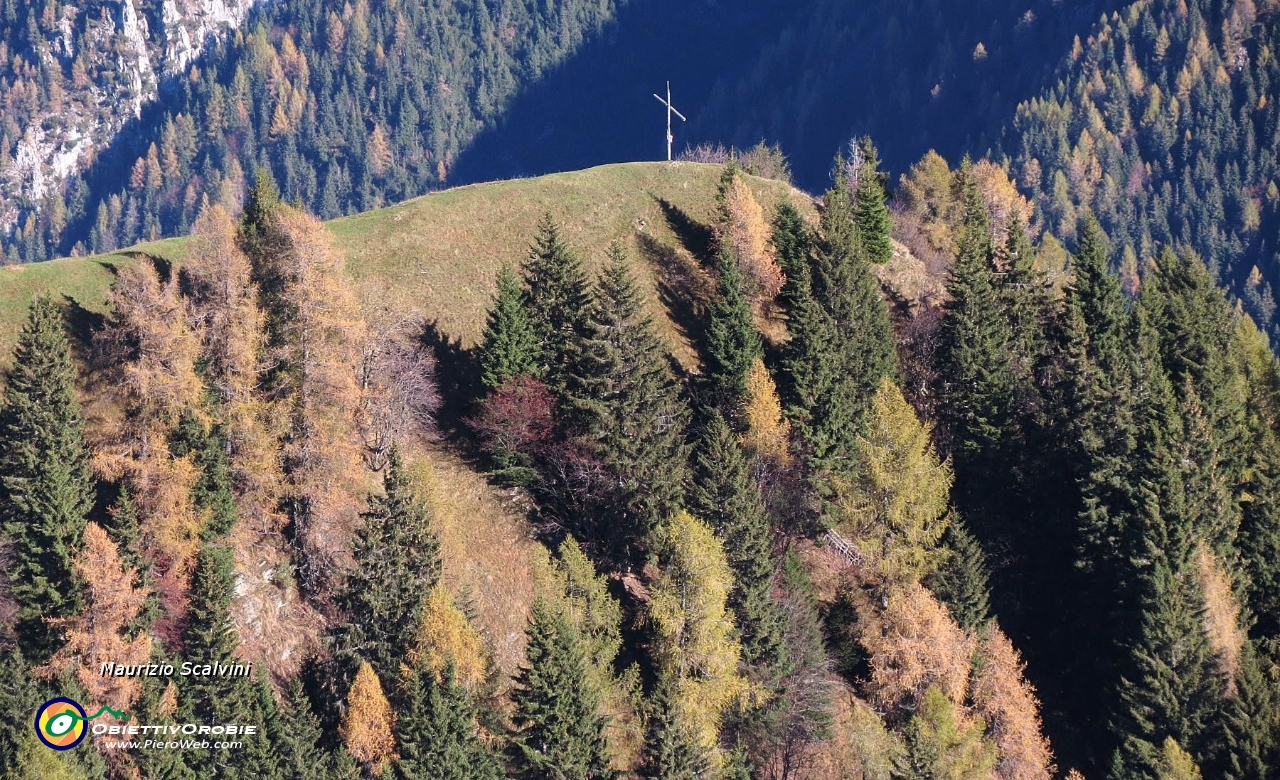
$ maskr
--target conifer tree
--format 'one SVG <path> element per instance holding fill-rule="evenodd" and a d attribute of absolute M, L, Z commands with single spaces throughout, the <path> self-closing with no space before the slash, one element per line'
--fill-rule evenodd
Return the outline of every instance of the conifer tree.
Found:
<path fill-rule="evenodd" d="M 770 596 L 771 585 L 777 566 L 771 543 L 769 523 L 759 489 L 751 475 L 749 462 L 735 436 L 718 412 L 712 412 L 693 458 L 694 485 L 689 500 L 689 508 L 708 524 L 722 541 L 727 559 L 735 574 L 735 587 L 728 600 L 737 617 L 742 639 L 744 657 L 748 664 L 778 667 L 783 663 L 785 652 L 783 641 L 784 618 L 778 605 Z"/>
<path fill-rule="evenodd" d="M 734 588 L 733 572 L 725 556 L 723 545 L 706 524 L 682 510 L 663 526 L 660 537 L 661 575 L 651 588 L 648 616 L 653 633 L 652 653 L 659 670 L 677 690 L 683 716 L 702 747 L 715 750 L 724 717 L 749 687 L 740 673 L 741 646 L 734 634 L 734 620 L 727 601 Z"/>
<path fill-rule="evenodd" d="M 801 298 L 812 296 L 812 270 L 811 265 L 812 235 L 800 212 L 788 198 L 778 204 L 772 224 L 772 242 L 777 254 L 778 261 L 786 278 L 781 295 L 782 302 L 790 313 Z"/>
<path fill-rule="evenodd" d="M 140 723 L 163 726 L 176 725 L 174 720 L 177 706 L 176 686 L 172 681 L 150 677 L 143 679 L 143 693 L 137 705 L 129 713 Z M 186 760 L 187 751 L 138 749 L 131 755 L 143 778 L 163 778 L 167 780 L 196 780 L 199 776 Z M 168 661 L 158 654 L 151 661 L 157 663 Z"/>
<path fill-rule="evenodd" d="M 643 763 L 640 776 L 654 780 L 699 780 L 711 770 L 710 754 L 698 742 L 696 733 L 690 728 L 681 716 L 675 688 L 666 678 L 660 678 L 658 685 L 650 701 L 650 711 L 643 754 Z"/>
<path fill-rule="evenodd" d="M 539 224 L 538 233 L 523 268 L 523 277 L 527 292 L 527 308 L 537 340 L 541 347 L 539 376 L 544 376 L 550 386 L 558 391 L 563 388 L 567 364 L 575 341 L 582 333 L 591 303 L 590 287 L 586 272 L 578 255 L 564 243 L 557 224 L 548 212 Z"/>
<path fill-rule="evenodd" d="M 518 277 L 509 265 L 503 264 L 497 279 L 497 295 L 489 312 L 486 326 L 478 351 L 481 384 L 489 391 L 520 375 L 534 375 L 539 368 L 540 346 L 527 306 L 526 298 Z"/>
<path fill-rule="evenodd" d="M 615 478 L 612 496 L 603 527 L 594 533 L 622 553 L 646 536 L 681 500 L 685 488 L 687 451 L 683 433 L 689 415 L 670 372 L 666 352 L 652 325 L 621 248 L 615 245 L 595 292 L 595 303 L 574 348 L 574 360 L 565 379 L 565 416 L 570 430 L 598 455 Z"/>
<path fill-rule="evenodd" d="M 931 441 L 931 427 L 921 423 L 897 386 L 886 376 L 872 401 L 865 433 L 860 439 L 854 479 L 837 481 L 834 519 L 868 558 L 868 565 L 880 576 L 896 582 L 914 582 L 933 571 L 942 555 L 938 545 L 951 518 L 947 510 L 953 477 L 950 463 L 938 458 Z"/>
<path fill-rule="evenodd" d="M 1121 708 L 1112 726 L 1119 743 L 1118 760 L 1111 769 L 1113 780 L 1140 778 L 1157 780 L 1161 749 L 1164 739 L 1174 738 L 1201 761 L 1207 756 L 1222 693 L 1222 680 L 1214 671 L 1212 653 L 1198 617 L 1204 599 L 1192 574 L 1174 561 L 1159 560 L 1151 571 L 1137 644 L 1132 651 L 1132 666 L 1120 687 Z"/>
<path fill-rule="evenodd" d="M 334 758 L 323 749 L 324 733 L 299 678 L 290 680 L 285 699 L 285 705 L 280 712 L 280 730 L 276 741 L 279 752 L 279 764 L 285 777 L 291 780 L 321 780 L 332 777 Z"/>
<path fill-rule="evenodd" d="M 1260 658 L 1253 642 L 1246 642 L 1239 663 L 1239 669 L 1234 680 L 1236 691 L 1224 700 L 1222 714 L 1224 735 L 1222 777 L 1226 780 L 1244 780 L 1248 778 L 1267 777 L 1269 771 L 1280 769 L 1280 681 L 1269 679 L 1263 667 L 1266 662 Z"/>
<path fill-rule="evenodd" d="M 948 608 L 952 616 L 962 628 L 974 630 L 985 623 L 990 616 L 988 570 L 985 555 L 978 541 L 965 527 L 959 518 L 953 516 L 943 538 L 947 553 L 947 559 L 929 582 L 931 590 Z"/>
<path fill-rule="evenodd" d="M 858 143 L 861 159 L 861 165 L 857 179 L 857 189 L 854 195 L 853 215 L 862 249 L 867 260 L 874 264 L 884 264 L 892 258 L 891 225 L 890 216 L 886 201 L 885 181 L 887 177 L 880 171 L 878 152 L 869 136 L 864 136 Z"/>
<path fill-rule="evenodd" d="M 737 421 L 737 412 L 747 395 L 747 377 L 751 364 L 763 351 L 762 339 L 755 327 L 750 303 L 743 289 L 744 280 L 733 251 L 728 247 L 722 247 L 718 257 L 717 295 L 709 306 L 706 336 L 705 379 L 710 405 L 720 409 Z"/>
<path fill-rule="evenodd" d="M 16 644 L 8 637 L 0 636 L 0 777 L 7 777 L 17 769 L 23 738 L 27 736 L 31 725 L 29 719 L 40 702 L 40 695 L 34 675 Z"/>
<path fill-rule="evenodd" d="M 1035 266 L 1034 250 L 1025 225 L 1021 219 L 1015 216 L 1009 220 L 1006 242 L 997 255 L 1004 274 L 1004 281 L 998 291 L 1010 324 L 1010 346 L 1013 372 L 1017 382 L 1021 408 L 1027 406 L 1028 396 L 1034 395 L 1037 364 L 1045 354 L 1047 347 L 1047 322 L 1055 310 L 1049 285 L 1044 276 Z"/>
<path fill-rule="evenodd" d="M 439 540 L 430 527 L 430 513 L 418 494 L 397 449 L 392 449 L 384 476 L 384 495 L 369 495 L 362 526 L 353 539 L 353 555 L 358 567 L 348 575 L 340 602 L 349 619 L 339 630 L 338 645 L 340 653 L 359 656 L 367 660 L 384 680 L 397 680 L 400 665 L 417 634 L 424 604 L 441 571 Z"/>
<path fill-rule="evenodd" d="M 528 629 L 527 665 L 520 670 L 512 697 L 514 704 L 513 722 L 516 727 L 513 758 L 521 777 L 531 780 L 588 780 L 592 778 L 612 778 L 614 774 L 609 765 L 609 749 L 604 730 L 604 721 L 598 712 L 600 692 L 593 687 L 580 638 L 563 614 L 541 599 L 534 604 Z"/>
<path fill-rule="evenodd" d="M 262 764 L 264 756 L 274 755 L 268 744 L 267 721 L 274 716 L 274 702 L 268 694 L 269 709 L 264 709 L 260 692 L 254 682 L 246 678 L 213 674 L 186 678 L 181 689 L 180 713 L 188 722 L 227 723 L 261 723 L 265 727 L 254 738 L 256 751 L 240 753 L 225 762 L 212 754 L 192 754 L 187 757 L 187 764 L 199 774 L 210 773 L 218 763 L 228 763 L 224 772 L 228 777 L 243 778 L 254 776 L 274 777 Z M 243 663 L 235 654 L 239 641 L 230 611 L 234 588 L 234 562 L 232 550 L 220 544 L 209 543 L 198 551 L 192 576 L 187 627 L 183 634 L 184 659 L 196 665 L 227 665 Z"/>
<path fill-rule="evenodd" d="M 947 283 L 949 298 L 939 336 L 939 395 L 943 400 L 940 409 L 954 439 L 953 447 L 962 482 L 968 495 L 979 496 L 991 489 L 995 470 L 1006 466 L 1001 455 L 1013 425 L 1012 414 L 1014 394 L 1013 375 L 1010 363 L 1011 330 L 995 286 L 990 216 L 967 160 L 960 170 L 958 182 L 963 200 L 964 216 L 958 246 L 958 253 Z"/>
<path fill-rule="evenodd" d="M 395 765 L 396 776 L 401 780 L 498 780 L 503 776 L 497 759 L 477 732 L 476 709 L 467 690 L 457 681 L 452 661 L 446 663 L 438 678 L 432 670 L 421 670 L 408 681 L 409 693 L 396 724 L 399 757 Z"/>
<path fill-rule="evenodd" d="M 273 211 L 281 202 L 280 192 L 276 182 L 269 168 L 257 168 L 254 177 L 254 182 L 248 194 L 241 218 L 238 238 L 244 253 L 252 258 L 258 257 L 264 249 L 263 245 Z"/>
<path fill-rule="evenodd" d="M 42 296 L 33 303 L 28 320 L 19 337 L 11 369 L 7 373 L 0 417 L 0 531 L 11 545 L 12 564 L 7 567 L 10 591 L 18 606 L 17 625 L 19 645 L 30 662 L 42 662 L 58 648 L 58 632 L 46 621 L 70 616 L 81 604 L 71 559 L 80 543 L 94 494 L 80 406 L 75 394 L 77 377 L 61 311 L 53 300 Z"/>
<path fill-rule="evenodd" d="M 896 351 L 889 313 L 855 222 L 853 196 L 843 172 L 843 161 L 838 160 L 832 188 L 827 191 L 822 212 L 822 237 L 814 270 L 814 293 L 823 315 L 803 311 L 799 321 L 804 329 L 813 329 L 798 347 L 804 351 L 788 362 L 789 388 L 802 394 L 793 417 L 797 431 L 809 447 L 814 464 L 843 474 L 852 469 L 854 452 L 870 401 L 883 377 L 896 375 Z"/>

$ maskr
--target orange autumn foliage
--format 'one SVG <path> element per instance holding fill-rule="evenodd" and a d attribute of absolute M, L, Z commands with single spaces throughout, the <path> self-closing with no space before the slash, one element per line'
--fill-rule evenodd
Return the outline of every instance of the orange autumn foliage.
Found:
<path fill-rule="evenodd" d="M 190 456 L 174 459 L 168 447 L 169 432 L 185 413 L 206 424 L 208 419 L 203 409 L 204 383 L 195 368 L 202 352 L 199 333 L 188 327 L 187 306 L 175 277 L 162 282 L 153 263 L 143 262 L 122 270 L 109 298 L 116 315 L 96 338 L 97 358 L 102 368 L 89 434 L 95 450 L 94 467 L 104 478 L 126 482 L 133 493 L 148 551 L 162 573 L 183 582 L 199 542 L 197 533 L 201 520 L 191 500 L 191 489 L 199 476 Z"/>
<path fill-rule="evenodd" d="M 935 685 L 954 704 L 962 704 L 968 691 L 970 664 L 977 643 L 975 637 L 961 629 L 952 619 L 945 608 L 920 584 L 912 582 L 893 590 L 884 599 L 882 609 L 863 609 L 857 630 L 858 639 L 868 653 L 871 673 L 865 689 L 873 706 L 882 711 L 896 710 L 904 714 L 916 711 L 926 690 Z"/>
<path fill-rule="evenodd" d="M 264 374 L 263 353 L 266 343 L 264 315 L 259 308 L 249 260 L 237 246 L 235 226 L 225 208 L 215 205 L 205 210 L 195 224 L 189 260 L 184 269 L 190 280 L 192 291 L 191 315 L 202 331 L 206 378 L 221 402 L 218 413 L 228 439 L 230 465 L 243 519 L 262 532 L 280 527 L 284 520 L 276 508 L 283 479 L 278 447 L 287 419 L 284 410 L 256 392 Z"/>
<path fill-rule="evenodd" d="M 145 664 L 152 653 L 152 641 L 145 632 L 131 638 L 126 636 L 125 629 L 139 614 L 147 599 L 146 591 L 134 585 L 135 573 L 122 564 L 116 545 L 97 523 L 89 522 L 85 528 L 82 547 L 72 559 L 77 576 L 85 583 L 85 608 L 75 617 L 55 621 L 64 631 L 66 643 L 40 671 L 50 676 L 73 672 L 77 681 L 88 693 L 91 701 L 120 710 L 129 708 L 141 694 L 141 682 L 134 678 L 99 675 L 100 665 L 107 662 L 125 665 Z"/>
<path fill-rule="evenodd" d="M 281 296 L 288 316 L 277 358 L 289 367 L 291 383 L 287 388 L 293 407 L 292 433 L 283 455 L 291 465 L 290 480 L 308 510 L 299 527 L 301 540 L 315 574 L 327 580 L 336 576 L 346 553 L 347 542 L 358 520 L 363 490 L 362 439 L 357 424 L 361 402 L 360 369 L 369 334 L 358 304 L 345 278 L 344 258 L 335 250 L 325 227 L 317 218 L 282 206 L 275 215 L 276 226 L 282 238 L 280 254 L 274 259 L 286 283 Z"/>
<path fill-rule="evenodd" d="M 1247 634 L 1240 626 L 1240 606 L 1236 598 L 1231 577 L 1221 561 L 1208 546 L 1202 543 L 1195 553 L 1195 566 L 1204 599 L 1204 610 L 1201 616 L 1204 630 L 1214 653 L 1219 672 L 1227 682 L 1229 691 L 1234 693 L 1241 655 Z"/>
<path fill-rule="evenodd" d="M 734 250 L 747 284 L 747 293 L 757 306 L 776 298 L 785 283 L 785 276 L 776 260 L 776 252 L 771 242 L 771 230 L 762 208 L 741 176 L 736 174 L 725 189 L 723 206 L 725 218 L 721 240 Z"/>
<path fill-rule="evenodd" d="M 1057 770 L 1052 764 L 1053 756 L 1048 741 L 1041 732 L 1040 704 L 1036 698 L 1034 689 L 1024 678 L 1025 664 L 1009 639 L 998 627 L 993 626 L 981 643 L 977 670 L 974 677 L 971 694 L 976 714 L 986 721 L 988 732 L 1000 752 L 996 775 L 1001 780 L 1050 780 Z"/>

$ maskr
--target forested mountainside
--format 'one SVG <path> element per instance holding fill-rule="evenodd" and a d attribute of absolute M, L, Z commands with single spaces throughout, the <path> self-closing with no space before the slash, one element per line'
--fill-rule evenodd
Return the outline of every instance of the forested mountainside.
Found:
<path fill-rule="evenodd" d="M 326 226 L 282 200 L 272 180 L 259 176 L 237 221 L 220 204 L 207 205 L 172 263 L 143 253 L 118 264 L 104 316 L 45 294 L 9 317 L 26 321 L 7 369 L 0 418 L 0 529 L 7 575 L 0 597 L 0 771 L 17 778 L 229 777 L 456 778 L 862 778 L 975 780 L 1269 778 L 1280 768 L 1280 367 L 1259 330 L 1230 303 L 1196 255 L 1167 250 L 1150 262 L 1136 301 L 1126 296 L 1098 221 L 1086 218 L 1069 262 L 1056 240 L 1031 241 L 1026 203 L 995 164 L 917 165 L 902 187 L 916 199 L 891 217 L 876 151 L 867 140 L 838 166 L 821 204 L 727 166 L 619 166 L 562 177 L 462 189 Z M 261 723 L 239 749 L 221 753 L 111 746 L 103 736 L 62 754 L 40 747 L 29 723 L 38 702 L 58 693 L 126 712 L 134 723 Z M 253 660 L 253 678 L 101 677 L 101 663 L 225 664 Z M 946 290 L 929 292 L 893 230 L 950 261 Z M 518 227 L 526 232 L 497 253 L 475 250 Z"/>
<path fill-rule="evenodd" d="M 159 95 L 160 84 L 178 75 L 199 55 L 208 39 L 235 29 L 245 18 L 254 0 L 167 0 L 163 2 L 90 0 L 76 4 L 59 0 L 38 3 L 7 0 L 0 4 L 0 211 L 0 223 L 7 233 L 15 226 L 24 227 L 24 204 L 45 204 L 55 225 L 66 220 L 65 203 L 57 204 L 55 196 L 76 172 Z"/>
<path fill-rule="evenodd" d="M 473 3 L 429 2 L 305 2 L 286 0 L 258 5 L 236 32 L 215 42 L 202 57 L 162 86 L 160 98 L 146 106 L 63 192 L 51 189 L 9 205 L 17 214 L 5 239 L 7 256 L 29 260 L 110 250 L 148 238 L 187 233 L 204 201 L 238 207 L 255 168 L 274 170 L 287 196 L 330 218 L 420 194 L 445 182 L 459 152 L 480 128 L 496 119 L 512 95 L 597 32 L 615 15 L 615 2 L 572 0 L 534 6 L 520 2 Z M 74 81 L 74 60 L 55 60 L 37 70 L 23 67 L 23 104 L 33 112 L 49 105 L 39 99 L 53 83 Z M 20 129 L 59 121 L 57 116 L 30 117 L 20 113 L 13 117 Z M 110 92 L 114 101 L 126 96 L 116 84 Z M 126 42 L 119 36 L 107 42 L 121 48 Z"/>
<path fill-rule="evenodd" d="M 1278 153 L 1280 112 L 1274 94 L 1280 69 L 1276 60 L 1280 19 L 1274 2 L 1208 2 L 1204 0 L 1160 0 L 1135 4 L 1108 17 L 1073 49 L 1069 67 L 1056 87 L 1019 107 L 1006 143 L 1013 173 L 1034 199 L 1047 229 L 1072 239 L 1079 215 L 1094 212 L 1114 238 L 1114 253 L 1131 289 L 1139 285 L 1142 261 L 1157 256 L 1160 246 L 1174 245 L 1196 250 L 1217 277 L 1275 339 L 1277 332 L 1275 289 L 1280 280 L 1277 258 Z"/>
<path fill-rule="evenodd" d="M 64 154 L 63 169 L 92 147 L 91 168 L 59 191 L 53 181 L 31 189 L 32 166 L 11 168 L 12 179 L 27 190 L 4 194 L 10 229 L 2 241 L 8 258 L 28 260 L 111 249 L 145 239 L 187 232 L 204 196 L 235 209 L 256 166 L 270 166 L 286 194 L 326 217 L 363 210 L 449 184 L 580 168 L 601 163 L 660 157 L 662 149 L 661 112 L 649 94 L 671 79 L 690 124 L 677 128 L 678 149 L 702 144 L 780 142 L 792 157 L 799 182 L 816 191 L 826 187 L 830 158 L 852 135 L 873 131 L 886 140 L 890 167 L 901 170 L 933 146 L 951 156 L 990 145 L 1016 104 L 1042 89 L 1078 34 L 1110 4 L 988 1 L 965 6 L 933 2 L 903 9 L 891 4 L 756 3 L 734 8 L 672 0 L 600 4 L 570 0 L 534 7 L 521 3 L 286 3 L 265 4 L 206 55 L 163 83 L 159 98 L 107 146 L 90 139 L 72 155 L 73 140 L 45 154 Z M 34 111 L 51 83 L 60 82 L 69 98 L 92 102 L 126 117 L 137 108 L 129 91 L 84 98 L 73 59 L 36 55 L 24 40 L 38 15 L 30 9 L 10 26 L 10 50 L 37 69 L 19 79 L 26 107 Z M 27 128 L 63 121 L 14 113 L 13 151 Z M 166 31 L 160 9 L 144 4 L 137 13 L 145 31 Z M 94 28 L 109 52 L 133 45 L 104 22 Z M 114 88 L 109 74 L 133 61 L 113 54 L 101 67 L 104 88 Z M 106 9 L 117 26 L 132 4 Z"/>

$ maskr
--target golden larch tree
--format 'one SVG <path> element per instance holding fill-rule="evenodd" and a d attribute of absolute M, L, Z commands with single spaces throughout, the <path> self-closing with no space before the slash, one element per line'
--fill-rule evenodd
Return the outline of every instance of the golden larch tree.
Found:
<path fill-rule="evenodd" d="M 747 397 L 744 415 L 747 425 L 744 443 L 755 455 L 778 467 L 786 467 L 790 462 L 790 423 L 783 414 L 777 388 L 762 359 L 757 356 L 748 370 L 747 379 Z"/>
<path fill-rule="evenodd" d="M 935 567 L 941 554 L 939 542 L 949 523 L 948 505 L 953 474 L 949 461 L 940 460 L 932 447 L 930 426 L 921 423 L 893 380 L 884 378 L 874 397 L 866 431 L 860 438 L 858 476 L 838 486 L 836 518 L 839 529 L 845 532 L 869 559 L 877 575 L 898 582 L 917 581 Z"/>
<path fill-rule="evenodd" d="M 56 621 L 63 629 L 66 642 L 42 670 L 49 675 L 60 675 L 70 671 L 87 692 L 94 703 L 124 711 L 136 701 L 142 690 L 141 682 L 136 678 L 99 675 L 101 664 L 109 662 L 127 666 L 147 663 L 152 651 L 152 642 L 146 631 L 129 638 L 127 627 L 137 618 L 147 599 L 146 591 L 135 586 L 135 573 L 122 563 L 117 546 L 97 523 L 89 522 L 85 528 L 82 547 L 73 558 L 74 569 L 85 587 L 85 607 L 78 616 Z"/>
<path fill-rule="evenodd" d="M 428 671 L 438 678 L 451 659 L 455 665 L 456 680 L 474 693 L 484 683 L 489 669 L 488 659 L 483 639 L 443 584 L 437 583 L 429 593 L 424 606 L 421 626 L 413 647 L 408 652 L 409 665 L 417 669 Z"/>
<path fill-rule="evenodd" d="M 746 291 L 758 310 L 762 304 L 775 299 L 785 283 L 785 276 L 776 259 L 776 251 L 772 245 L 770 227 L 763 211 L 743 177 L 739 174 L 734 176 L 723 192 L 724 219 L 721 240 L 734 250 L 748 287 Z"/>
<path fill-rule="evenodd" d="M 654 656 L 663 674 L 674 683 L 683 713 L 703 747 L 715 749 L 722 718 L 731 706 L 748 692 L 748 683 L 738 672 L 741 649 L 726 601 L 735 581 L 719 540 L 706 524 L 682 510 L 661 529 L 662 571 L 652 590 L 648 616 L 654 633 Z"/>
<path fill-rule="evenodd" d="M 893 590 L 885 596 L 880 608 L 869 603 L 860 605 L 856 637 L 868 654 L 871 673 L 864 688 L 871 704 L 883 712 L 909 713 L 918 710 L 925 691 L 934 685 L 953 703 L 962 704 L 968 691 L 971 661 L 977 644 L 976 639 L 957 625 L 944 607 L 919 583 L 910 583 Z"/>
<path fill-rule="evenodd" d="M 370 664 L 362 661 L 347 698 L 347 706 L 339 728 L 340 735 L 351 756 L 363 765 L 373 777 L 379 777 L 396 756 L 393 732 L 394 716 L 377 676 Z"/>
<path fill-rule="evenodd" d="M 195 223 L 189 259 L 184 269 L 191 282 L 192 294 L 191 315 L 202 333 L 206 380 L 221 402 L 217 411 L 228 439 L 230 465 L 243 519 L 251 521 L 259 532 L 277 528 L 284 519 L 276 509 L 282 478 L 279 449 L 286 417 L 285 410 L 256 391 L 264 378 L 265 318 L 258 305 L 258 289 L 253 282 L 250 262 L 236 243 L 236 228 L 225 208 L 216 205 L 206 209 Z"/>
<path fill-rule="evenodd" d="M 287 369 L 284 391 L 293 403 L 292 433 L 285 451 L 294 490 L 307 509 L 298 526 L 311 577 L 336 578 L 361 507 L 362 438 L 357 426 L 361 403 L 360 370 L 368 336 L 366 324 L 344 272 L 345 260 L 334 248 L 324 225 L 313 216 L 282 206 L 273 217 L 282 239 L 280 255 L 273 259 L 285 281 L 280 304 L 284 310 L 283 341 L 276 356 Z"/>
<path fill-rule="evenodd" d="M 980 644 L 971 694 L 975 713 L 986 721 L 988 732 L 1000 752 L 996 775 L 1002 780 L 1050 780 L 1057 770 L 1052 764 L 1052 750 L 1042 731 L 1040 708 L 1034 689 L 1024 677 L 1025 664 L 1009 639 L 997 626 L 992 626 Z"/>

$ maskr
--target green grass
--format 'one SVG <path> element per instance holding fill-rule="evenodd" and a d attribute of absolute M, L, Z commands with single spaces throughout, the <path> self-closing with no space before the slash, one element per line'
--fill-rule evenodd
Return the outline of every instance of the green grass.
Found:
<path fill-rule="evenodd" d="M 472 346 L 480 334 L 501 263 L 519 264 L 525 256 L 541 216 L 548 212 L 563 225 L 565 238 L 595 270 L 611 241 L 621 240 L 631 255 L 659 326 L 679 358 L 687 363 L 693 358 L 673 302 L 660 286 L 675 272 L 694 270 L 694 254 L 702 254 L 715 213 L 720 166 L 685 163 L 628 163 L 528 179 L 472 185 L 434 193 L 390 207 L 332 221 L 328 225 L 340 250 L 348 256 L 348 268 L 372 325 L 380 328 L 406 320 L 433 321 L 444 336 Z M 136 253 L 148 253 L 179 264 L 186 258 L 187 241 L 181 238 L 144 244 L 108 255 L 66 259 L 0 269 L 0 366 L 6 366 L 32 297 L 43 292 L 66 296 L 87 311 L 103 314 L 114 268 L 132 262 Z M 801 208 L 812 210 L 809 197 L 780 183 L 751 177 L 750 184 L 767 212 L 783 197 L 791 197 Z"/>

